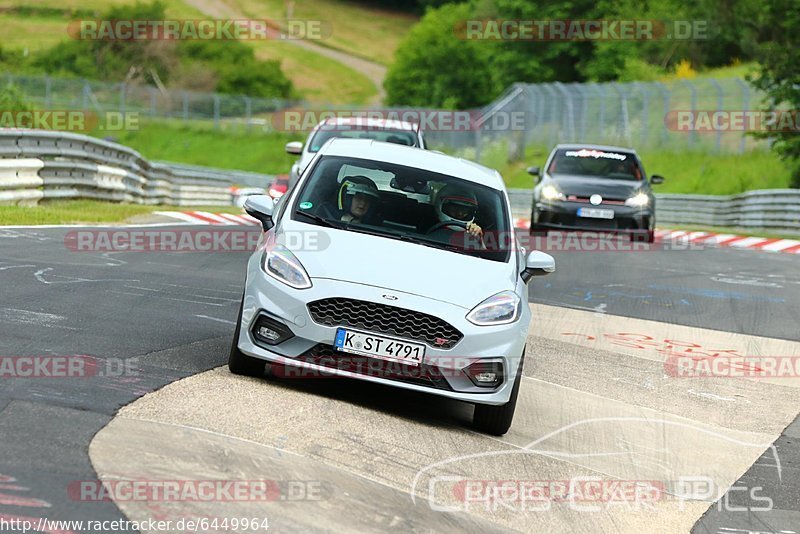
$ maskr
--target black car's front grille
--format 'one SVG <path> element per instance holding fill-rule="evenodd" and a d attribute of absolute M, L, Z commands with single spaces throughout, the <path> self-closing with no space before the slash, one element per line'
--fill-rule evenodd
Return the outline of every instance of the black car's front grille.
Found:
<path fill-rule="evenodd" d="M 428 387 L 452 391 L 451 385 L 442 374 L 438 367 L 422 364 L 418 366 L 411 366 L 398 362 L 389 361 L 337 351 L 332 345 L 319 343 L 294 359 L 308 363 L 367 376 L 371 376 Z"/>
<path fill-rule="evenodd" d="M 345 326 L 420 341 L 436 348 L 448 349 L 456 345 L 464 335 L 446 321 L 430 315 L 402 308 L 348 298 L 329 298 L 308 303 L 308 308 L 312 318 L 316 323 L 328 326 Z"/>

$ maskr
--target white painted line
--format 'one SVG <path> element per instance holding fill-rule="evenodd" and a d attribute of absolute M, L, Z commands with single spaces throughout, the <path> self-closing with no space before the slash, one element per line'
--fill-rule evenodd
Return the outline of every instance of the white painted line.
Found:
<path fill-rule="evenodd" d="M 193 213 L 198 215 L 204 217 L 211 219 L 220 223 L 224 225 L 233 225 L 234 223 L 217 214 L 212 213 L 203 211 L 194 211 Z"/>
<path fill-rule="evenodd" d="M 195 317 L 206 319 L 217 322 L 233 325 L 237 324 L 233 321 L 226 320 L 208 316 L 204 315 L 197 315 L 196 313 Z"/>
<path fill-rule="evenodd" d="M 218 213 L 219 216 L 229 220 L 236 224 L 243 225 L 255 225 L 256 223 L 239 215 L 223 213 Z"/>
<path fill-rule="evenodd" d="M 155 212 L 155 214 L 167 216 L 182 220 L 194 224 L 200 224 L 205 225 L 209 224 L 208 221 L 203 220 L 196 217 L 188 213 L 180 212 L 169 211 L 165 212 Z"/>

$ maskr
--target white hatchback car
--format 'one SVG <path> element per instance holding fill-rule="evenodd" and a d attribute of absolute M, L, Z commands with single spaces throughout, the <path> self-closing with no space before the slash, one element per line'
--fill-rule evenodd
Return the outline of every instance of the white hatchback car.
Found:
<path fill-rule="evenodd" d="M 477 164 L 430 151 L 381 142 L 338 138 L 323 145 L 295 187 L 276 202 L 265 196 L 248 197 L 244 209 L 262 222 L 264 230 L 258 249 L 249 259 L 244 293 L 229 360 L 229 369 L 236 374 L 263 376 L 267 361 L 272 372 L 357 378 L 474 403 L 473 425 L 481 431 L 503 435 L 511 425 L 519 389 L 529 321 L 528 280 L 555 271 L 554 258 L 537 250 L 526 256 L 514 234 L 508 197 L 500 174 Z"/>
<path fill-rule="evenodd" d="M 330 139 L 335 137 L 369 139 L 422 148 L 426 148 L 424 137 L 418 124 L 406 121 L 390 120 L 362 117 L 339 117 L 322 120 L 310 133 L 305 144 L 297 141 L 287 143 L 285 149 L 287 153 L 301 156 L 291 167 L 289 182 L 290 187 L 296 183 L 300 175 L 323 145 Z"/>

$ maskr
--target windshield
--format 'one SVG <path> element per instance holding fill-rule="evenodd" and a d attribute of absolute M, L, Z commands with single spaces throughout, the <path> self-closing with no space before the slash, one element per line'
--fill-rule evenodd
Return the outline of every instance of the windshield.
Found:
<path fill-rule="evenodd" d="M 596 149 L 559 149 L 551 161 L 547 171 L 551 176 L 566 175 L 575 175 L 634 181 L 642 180 L 643 173 L 634 154 L 629 152 L 613 151 L 607 151 Z"/>
<path fill-rule="evenodd" d="M 294 206 L 293 218 L 300 221 L 411 242 L 495 261 L 508 261 L 510 232 L 509 220 L 503 193 L 499 190 L 455 177 L 400 165 L 361 159 L 326 155 L 320 159 L 303 185 Z M 473 232 L 466 232 L 468 226 Z"/>
<path fill-rule="evenodd" d="M 356 125 L 337 125 L 322 128 L 318 130 L 311 140 L 308 150 L 313 153 L 318 152 L 325 143 L 332 138 L 343 138 L 370 139 L 399 144 L 407 146 L 419 146 L 417 135 L 415 131 L 378 128 L 365 125 L 360 126 Z"/>

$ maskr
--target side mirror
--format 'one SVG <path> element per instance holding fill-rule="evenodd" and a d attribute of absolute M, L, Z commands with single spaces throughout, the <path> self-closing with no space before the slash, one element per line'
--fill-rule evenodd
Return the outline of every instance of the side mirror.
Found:
<path fill-rule="evenodd" d="M 275 225 L 272 218 L 274 210 L 275 204 L 272 198 L 267 195 L 252 195 L 247 198 L 244 204 L 244 208 L 247 213 L 261 222 L 264 231 L 267 231 Z"/>
<path fill-rule="evenodd" d="M 285 151 L 290 154 L 298 155 L 302 154 L 303 147 L 303 143 L 296 141 L 286 143 L 285 147 Z"/>
<path fill-rule="evenodd" d="M 539 176 L 540 174 L 540 168 L 537 166 L 532 166 L 527 168 L 527 173 L 533 176 Z"/>
<path fill-rule="evenodd" d="M 659 175 L 652 175 L 650 179 L 650 183 L 654 185 L 656 185 L 660 184 L 664 182 L 664 177 Z"/>
<path fill-rule="evenodd" d="M 540 251 L 532 251 L 527 257 L 526 262 L 526 266 L 521 275 L 522 280 L 527 284 L 533 276 L 543 276 L 555 272 L 555 259 L 550 255 Z"/>

